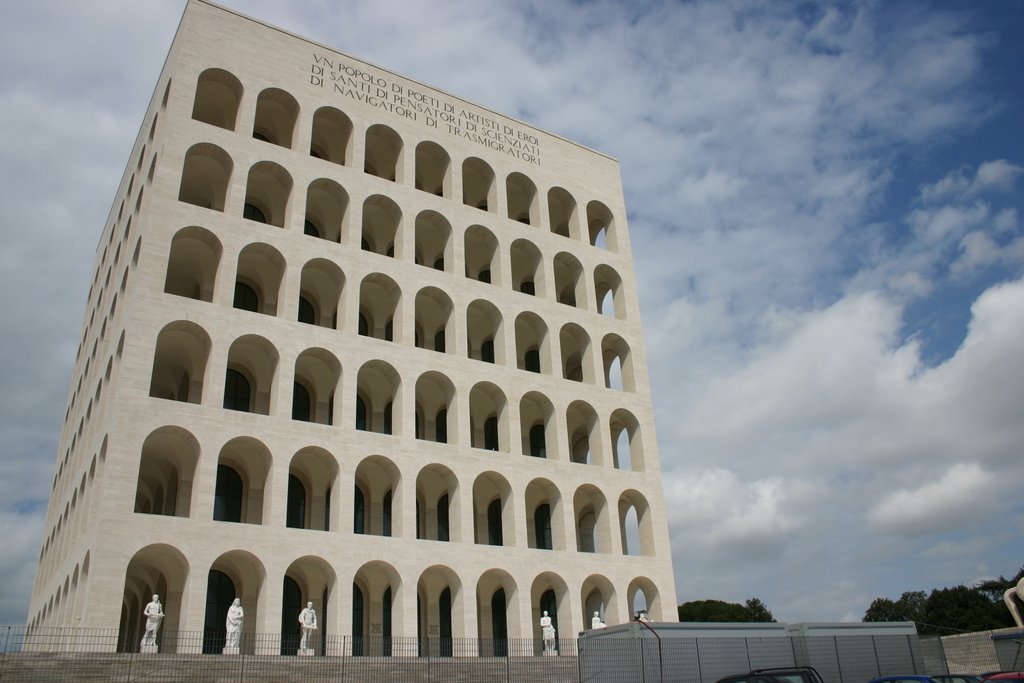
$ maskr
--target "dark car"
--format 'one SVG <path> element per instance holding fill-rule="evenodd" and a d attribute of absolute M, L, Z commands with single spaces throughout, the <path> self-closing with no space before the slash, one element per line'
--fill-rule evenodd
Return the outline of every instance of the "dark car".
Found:
<path fill-rule="evenodd" d="M 814 667 L 792 667 L 790 668 L 780 668 L 758 669 L 742 674 L 731 675 L 718 679 L 715 683 L 824 683 Z"/>
<path fill-rule="evenodd" d="M 939 683 L 980 683 L 983 677 L 966 674 L 941 674 L 939 675 L 932 675 L 931 678 Z"/>
<path fill-rule="evenodd" d="M 877 677 L 872 679 L 867 683 L 940 683 L 938 678 L 925 675 L 908 674 L 906 675 L 896 675 Z"/>
<path fill-rule="evenodd" d="M 994 682 L 1007 683 L 1024 683 L 1024 671 L 1002 671 L 987 676 L 983 679 L 984 683 Z"/>

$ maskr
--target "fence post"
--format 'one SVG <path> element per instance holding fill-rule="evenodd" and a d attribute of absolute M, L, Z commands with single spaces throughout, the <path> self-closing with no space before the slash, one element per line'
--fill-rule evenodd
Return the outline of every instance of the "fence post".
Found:
<path fill-rule="evenodd" d="M 7 626 L 7 632 L 5 638 L 5 642 L 3 651 L 0 655 L 0 678 L 2 678 L 4 668 L 6 660 L 7 653 L 9 648 L 11 626 Z"/>

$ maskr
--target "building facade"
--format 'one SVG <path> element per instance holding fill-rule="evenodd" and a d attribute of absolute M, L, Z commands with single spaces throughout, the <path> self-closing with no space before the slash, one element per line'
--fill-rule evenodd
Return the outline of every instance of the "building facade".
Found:
<path fill-rule="evenodd" d="M 618 162 L 548 133 L 201 0 L 189 0 L 100 240 L 68 402 L 28 625 L 119 628 L 125 649 L 136 647 L 151 594 L 162 596 L 165 632 L 222 632 L 228 605 L 240 597 L 246 633 L 293 633 L 301 607 L 313 601 L 325 634 L 394 637 L 538 638 L 540 612 L 548 610 L 565 637 L 587 628 L 596 610 L 612 625 L 645 607 L 654 620 L 675 618 L 675 592 L 642 334 Z"/>

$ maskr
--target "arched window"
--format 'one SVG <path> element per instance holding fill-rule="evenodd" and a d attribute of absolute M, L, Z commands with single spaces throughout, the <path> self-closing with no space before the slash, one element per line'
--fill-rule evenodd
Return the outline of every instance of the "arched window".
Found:
<path fill-rule="evenodd" d="M 250 285 L 236 280 L 234 293 L 233 308 L 254 312 L 259 312 L 259 298 L 255 290 Z"/>
<path fill-rule="evenodd" d="M 306 510 L 306 491 L 300 479 L 291 473 L 288 480 L 287 517 L 286 526 L 290 528 L 305 528 Z"/>
<path fill-rule="evenodd" d="M 218 465 L 216 482 L 213 519 L 217 521 L 241 522 L 241 512 L 243 492 L 243 486 L 241 478 L 233 468 L 225 465 Z"/>
<path fill-rule="evenodd" d="M 543 503 L 537 507 L 534 513 L 534 524 L 535 530 L 536 548 L 550 550 L 553 548 L 552 540 L 551 519 L 551 509 L 549 504 Z"/>
<path fill-rule="evenodd" d="M 542 422 L 532 426 L 529 431 L 529 455 L 533 457 L 546 458 L 545 435 L 545 426 Z"/>
<path fill-rule="evenodd" d="M 499 425 L 497 416 L 491 416 L 486 419 L 484 423 L 484 449 L 495 451 L 499 450 L 500 444 L 499 445 L 498 427 Z"/>
<path fill-rule="evenodd" d="M 233 581 L 225 574 L 217 570 L 211 569 L 208 574 L 203 644 L 202 650 L 203 654 L 219 654 L 223 651 L 226 635 L 225 624 L 228 610 L 237 594 Z"/>
<path fill-rule="evenodd" d="M 502 512 L 502 504 L 500 499 L 495 499 L 487 506 L 488 544 L 494 546 L 503 546 Z"/>
<path fill-rule="evenodd" d="M 311 416 L 310 395 L 303 385 L 298 382 L 293 382 L 293 393 L 292 420 L 310 421 Z"/>
<path fill-rule="evenodd" d="M 243 93 L 243 88 L 239 80 L 232 74 L 222 69 L 213 68 L 203 71 L 198 77 L 192 115 L 192 119 L 234 131 L 239 104 Z"/>
<path fill-rule="evenodd" d="M 226 374 L 223 407 L 226 409 L 250 412 L 251 408 L 251 391 L 249 382 L 244 375 L 236 370 L 228 368 Z"/>
<path fill-rule="evenodd" d="M 450 506 L 448 493 L 439 498 L 436 508 L 437 532 L 437 540 L 442 541 L 449 541 L 449 508 Z"/>
<path fill-rule="evenodd" d="M 491 629 L 494 643 L 493 650 L 495 656 L 507 656 L 507 643 L 508 633 L 507 629 L 506 596 L 503 588 L 499 588 L 493 594 L 491 600 Z"/>
<path fill-rule="evenodd" d="M 316 325 L 316 315 L 314 307 L 307 298 L 300 296 L 298 311 L 298 321 L 305 324 Z"/>
<path fill-rule="evenodd" d="M 362 490 L 356 485 L 354 492 L 354 524 L 353 533 L 358 534 L 365 534 L 365 499 Z"/>
<path fill-rule="evenodd" d="M 364 599 L 363 592 L 356 583 L 352 584 L 352 652 L 353 656 L 362 656 L 364 653 Z"/>

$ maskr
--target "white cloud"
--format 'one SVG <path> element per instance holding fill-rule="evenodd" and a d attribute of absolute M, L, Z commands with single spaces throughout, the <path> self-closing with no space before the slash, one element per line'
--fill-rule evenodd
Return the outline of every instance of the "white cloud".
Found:
<path fill-rule="evenodd" d="M 939 480 L 923 481 L 913 488 L 901 488 L 888 494 L 868 512 L 868 520 L 882 532 L 913 536 L 933 534 L 940 531 L 958 530 L 969 527 L 979 519 L 991 518 L 996 514 L 988 501 L 997 499 L 1011 487 L 1001 485 L 993 474 L 985 471 L 976 463 L 956 464 L 944 472 Z"/>
<path fill-rule="evenodd" d="M 964 168 L 951 172 L 935 183 L 923 185 L 920 189 L 921 200 L 925 203 L 934 203 L 953 200 L 969 199 L 986 192 L 1006 192 L 1011 190 L 1018 176 L 1024 171 L 1022 167 L 1011 163 L 1004 159 L 982 162 L 972 176 L 969 168 Z"/>
<path fill-rule="evenodd" d="M 1015 187 L 1022 169 L 1019 158 L 997 159 L 947 172 L 940 155 L 964 130 L 978 131 L 1000 106 L 985 90 L 991 36 L 963 18 L 923 6 L 905 9 L 872 2 L 808 10 L 809 18 L 782 4 L 660 3 L 351 2 L 343 4 L 238 0 L 226 3 L 243 12 L 595 147 L 621 160 L 657 416 L 662 460 L 681 597 L 764 598 L 779 618 L 821 620 L 858 615 L 879 592 L 906 580 L 894 594 L 964 571 L 970 548 L 983 548 L 994 562 L 1019 550 L 1021 515 L 1014 511 L 1016 542 L 986 529 L 971 512 L 908 543 L 899 525 L 866 525 L 867 509 L 880 509 L 961 466 L 967 481 L 1021 481 L 1023 378 L 1019 365 L 1024 292 L 1019 281 L 988 291 L 976 301 L 969 335 L 955 357 L 931 369 L 922 360 L 918 342 L 901 337 L 907 304 L 1000 266 L 1016 278 L 1023 258 Z M 9 326 L 0 341 L 6 387 L 0 408 L 6 444 L 1 481 L 5 501 L 47 496 L 90 263 L 109 202 L 182 5 L 105 0 L 84 5 L 49 2 L 0 4 L 0 76 L 6 95 L 0 125 L 20 133 L 0 140 L 0 188 L 10 228 L 0 233 L 0 276 Z M 7 572 L 35 570 L 41 512 L 17 521 L 22 538 L 5 555 Z M 906 158 L 923 159 L 940 171 L 888 213 L 881 209 L 913 165 Z M 31 582 L 20 578 L 4 588 L 0 622 L 22 619 Z M 946 528 L 959 528 L 965 542 L 942 536 Z M 929 532 L 921 511 L 911 532 Z M 928 549 L 929 563 L 913 560 Z"/>

